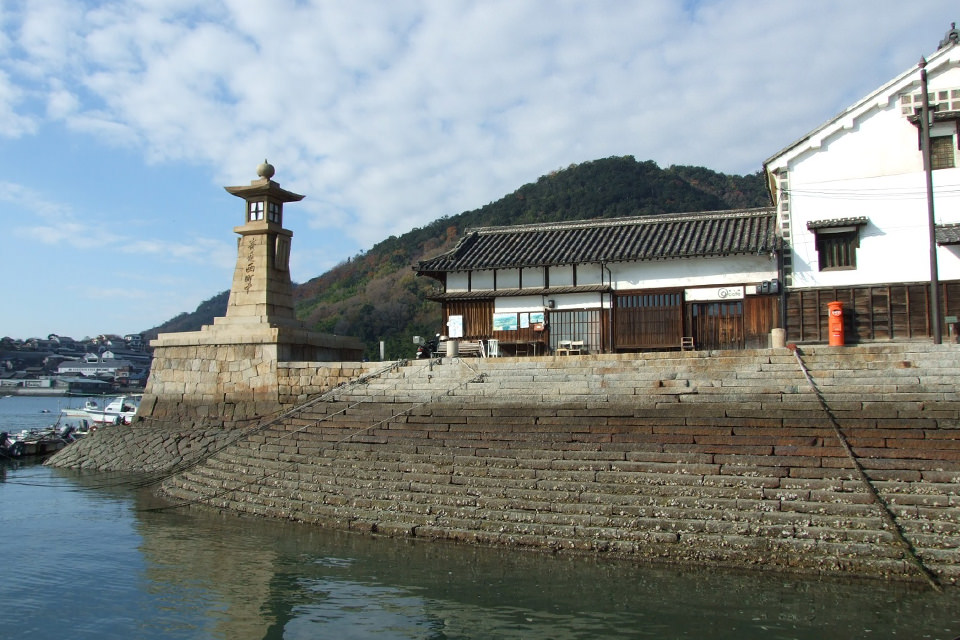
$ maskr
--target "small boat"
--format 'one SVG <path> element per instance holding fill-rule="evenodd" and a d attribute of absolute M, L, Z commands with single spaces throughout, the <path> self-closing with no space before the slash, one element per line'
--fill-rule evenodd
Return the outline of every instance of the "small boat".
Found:
<path fill-rule="evenodd" d="M 18 458 L 24 456 L 25 445 L 15 437 L 6 432 L 0 432 L 0 457 L 13 458 Z"/>
<path fill-rule="evenodd" d="M 66 418 L 75 418 L 86 419 L 95 424 L 130 424 L 137 412 L 141 396 L 137 395 L 117 396 L 104 406 L 99 405 L 96 400 L 88 399 L 82 408 L 67 408 L 61 409 L 61 417 Z"/>
<path fill-rule="evenodd" d="M 26 456 L 42 456 L 56 452 L 83 436 L 71 425 L 54 425 L 46 428 L 22 430 L 19 434 L 11 434 L 7 432 L 0 432 L 0 457 L 13 458 L 20 458 Z"/>

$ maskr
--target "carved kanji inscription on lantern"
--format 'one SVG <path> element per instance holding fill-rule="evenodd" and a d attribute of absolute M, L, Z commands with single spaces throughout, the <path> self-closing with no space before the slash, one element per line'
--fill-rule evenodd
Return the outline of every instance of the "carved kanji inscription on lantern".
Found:
<path fill-rule="evenodd" d="M 249 237 L 247 244 L 247 264 L 245 268 L 244 283 L 244 292 L 249 293 L 252 287 L 252 282 L 256 268 L 255 261 L 255 255 L 256 239 L 253 237 Z"/>

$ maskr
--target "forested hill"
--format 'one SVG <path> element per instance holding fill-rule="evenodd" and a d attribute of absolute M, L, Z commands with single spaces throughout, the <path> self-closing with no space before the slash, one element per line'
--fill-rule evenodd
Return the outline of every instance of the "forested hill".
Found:
<path fill-rule="evenodd" d="M 554 171 L 504 197 L 481 208 L 445 217 L 398 237 L 393 236 L 301 285 L 295 285 L 294 296 L 298 316 L 317 331 L 360 337 L 368 346 L 366 355 L 371 359 L 379 358 L 379 341 L 385 341 L 388 360 L 413 355 L 412 335 L 432 335 L 440 330 L 440 305 L 426 300 L 426 293 L 433 288 L 434 280 L 416 277 L 411 268 L 418 261 L 451 249 L 465 229 L 475 227 L 769 206 L 769 199 L 761 173 L 744 176 L 725 175 L 701 167 L 675 166 L 663 170 L 652 161 L 640 162 L 628 156 L 591 161 Z M 225 313 L 228 295 L 226 291 L 204 302 L 195 312 L 181 314 L 160 326 L 144 332 L 151 340 L 157 333 L 196 330 Z"/>

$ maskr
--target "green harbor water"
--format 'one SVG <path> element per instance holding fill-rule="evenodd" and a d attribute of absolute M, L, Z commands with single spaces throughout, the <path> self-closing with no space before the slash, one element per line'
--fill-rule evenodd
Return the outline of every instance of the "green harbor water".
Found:
<path fill-rule="evenodd" d="M 284 638 L 393 639 L 512 638 L 683 638 L 752 639 L 953 638 L 960 636 L 960 588 L 938 594 L 921 585 L 830 579 L 807 579 L 760 571 L 736 572 L 641 564 L 361 535 L 188 508 L 170 509 L 134 476 L 80 473 L 0 460 L 0 530 L 3 540 L 0 638 Z M 0 397 L 0 431 L 51 423 L 62 400 Z"/>

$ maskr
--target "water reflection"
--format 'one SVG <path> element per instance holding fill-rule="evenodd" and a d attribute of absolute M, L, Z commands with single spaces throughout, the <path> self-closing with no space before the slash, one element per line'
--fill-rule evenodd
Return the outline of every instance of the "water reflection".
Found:
<path fill-rule="evenodd" d="M 219 608 L 207 601 L 217 637 L 314 638 L 321 635 L 342 638 L 557 638 L 825 638 L 890 637 L 898 631 L 905 637 L 954 637 L 950 629 L 960 629 L 955 592 L 940 596 L 920 587 L 832 580 L 802 581 L 784 576 L 657 567 L 420 541 L 381 538 L 195 511 L 138 515 L 151 582 L 174 597 L 193 585 L 218 595 Z"/>
<path fill-rule="evenodd" d="M 153 510 L 163 504 L 133 476 L 86 474 L 34 466 L 7 470 L 6 482 L 0 484 L 0 526 L 7 544 L 0 596 L 10 637 L 296 639 L 317 637 L 399 639 L 500 638 L 701 638 L 749 640 L 791 638 L 953 638 L 960 633 L 960 589 L 939 595 L 919 586 L 833 580 L 804 580 L 756 572 L 702 571 L 411 540 L 379 538 L 193 509 Z"/>

